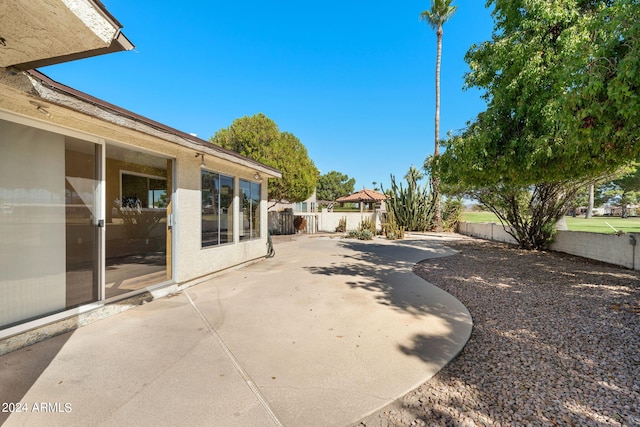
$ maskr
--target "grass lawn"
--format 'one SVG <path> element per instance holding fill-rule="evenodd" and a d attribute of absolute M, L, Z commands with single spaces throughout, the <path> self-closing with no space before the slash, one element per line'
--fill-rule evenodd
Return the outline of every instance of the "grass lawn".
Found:
<path fill-rule="evenodd" d="M 586 219 L 583 217 L 575 217 L 566 216 L 566 221 L 568 229 L 572 231 L 581 231 L 602 233 L 611 234 L 616 233 L 611 227 L 622 231 L 640 233 L 640 217 L 627 218 L 613 217 L 594 217 L 590 219 Z M 489 212 L 463 212 L 463 220 L 476 223 L 487 222 L 501 223 L 494 214 Z"/>

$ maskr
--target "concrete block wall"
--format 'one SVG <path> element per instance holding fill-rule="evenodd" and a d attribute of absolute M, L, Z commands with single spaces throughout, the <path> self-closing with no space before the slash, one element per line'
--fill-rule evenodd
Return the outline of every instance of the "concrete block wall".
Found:
<path fill-rule="evenodd" d="M 346 230 L 356 230 L 365 217 L 367 219 L 376 221 L 376 225 L 379 227 L 380 222 L 378 218 L 378 213 L 374 212 L 329 212 L 324 208 L 319 216 L 318 230 L 326 232 L 335 232 L 340 220 L 345 217 L 347 218 Z"/>
<path fill-rule="evenodd" d="M 462 222 L 459 226 L 458 232 L 467 235 L 484 239 L 508 243 L 515 244 L 517 243 L 515 239 L 505 231 L 503 226 L 501 224 L 491 223 L 476 223 Z"/>
<path fill-rule="evenodd" d="M 551 250 L 562 252 L 621 266 L 631 269 L 640 269 L 639 248 L 633 244 L 640 238 L 640 234 L 632 233 L 619 235 L 571 231 L 558 231 L 553 242 L 550 246 Z"/>
<path fill-rule="evenodd" d="M 550 248 L 552 250 L 612 264 L 640 271 L 640 233 L 630 233 L 621 235 L 570 231 L 558 231 L 555 236 Z M 515 239 L 506 232 L 501 224 L 489 223 L 472 223 L 464 222 L 459 225 L 458 233 L 484 239 L 516 244 Z"/>

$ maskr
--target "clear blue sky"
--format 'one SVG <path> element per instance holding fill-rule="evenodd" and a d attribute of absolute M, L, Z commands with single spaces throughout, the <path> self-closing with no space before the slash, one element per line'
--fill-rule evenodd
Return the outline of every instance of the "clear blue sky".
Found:
<path fill-rule="evenodd" d="M 426 156 L 433 153 L 434 135 L 436 34 L 426 23 L 419 20 L 420 12 L 429 8 L 429 0 L 388 1 L 332 0 L 313 2 L 285 0 L 265 1 L 196 1 L 102 0 L 106 7 L 123 25 L 123 32 L 136 46 L 135 51 L 118 53 L 42 68 L 43 72 L 55 80 L 132 111 L 206 140 L 221 128 L 227 127 L 237 118 L 262 112 L 275 121 L 281 130 L 295 134 L 307 148 L 310 156 L 322 173 L 337 170 L 356 179 L 356 189 L 372 188 L 372 181 L 381 182 L 388 188 L 390 173 L 401 179 L 411 165 L 421 166 Z M 471 45 L 490 39 L 492 28 L 491 14 L 480 0 L 454 0 L 459 11 L 444 27 L 441 94 L 441 137 L 448 131 L 461 129 L 485 107 L 478 91 L 463 91 L 463 76 L 468 69 L 463 57 Z"/>

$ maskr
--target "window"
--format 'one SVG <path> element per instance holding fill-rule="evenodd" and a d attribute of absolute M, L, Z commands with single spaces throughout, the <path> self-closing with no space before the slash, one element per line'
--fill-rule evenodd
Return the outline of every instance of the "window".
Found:
<path fill-rule="evenodd" d="M 261 191 L 261 184 L 248 181 L 240 180 L 241 200 L 240 199 L 241 219 L 240 240 L 247 240 L 260 237 L 260 213 Z"/>
<path fill-rule="evenodd" d="M 233 242 L 233 211 L 234 181 L 232 177 L 225 176 L 214 172 L 203 170 L 201 174 L 201 243 L 203 247 Z"/>

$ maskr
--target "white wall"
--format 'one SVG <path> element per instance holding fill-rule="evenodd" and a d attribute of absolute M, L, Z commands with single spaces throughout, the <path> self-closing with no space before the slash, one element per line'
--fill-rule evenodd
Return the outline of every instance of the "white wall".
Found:
<path fill-rule="evenodd" d="M 379 218 L 379 214 L 375 212 L 366 212 L 362 213 L 358 212 L 329 212 L 325 207 L 319 215 L 319 231 L 328 232 L 335 232 L 341 219 L 346 217 L 347 221 L 346 230 L 357 230 L 363 219 L 376 220 L 377 228 L 381 230 Z"/>
<path fill-rule="evenodd" d="M 517 244 L 516 240 L 504 230 L 504 228 L 501 224 L 491 223 L 475 223 L 463 222 L 459 224 L 458 231 L 459 233 L 484 239 L 508 243 Z"/>
<path fill-rule="evenodd" d="M 558 231 L 550 248 L 555 251 L 563 252 L 583 257 L 621 266 L 632 269 L 640 270 L 640 246 L 634 246 L 633 243 L 640 239 L 640 234 L 632 233 L 620 235 L 595 233 L 573 231 Z"/>
<path fill-rule="evenodd" d="M 235 196 L 234 201 L 234 243 L 201 248 L 201 177 L 200 160 L 194 157 L 190 150 L 179 153 L 177 160 L 176 182 L 177 188 L 173 206 L 176 223 L 173 229 L 175 245 L 173 253 L 176 260 L 174 274 L 176 282 L 181 283 L 256 259 L 265 257 L 267 250 L 266 246 L 267 226 L 267 179 L 262 180 L 262 200 L 260 208 L 261 230 L 261 238 L 249 241 L 239 241 L 240 230 L 237 224 L 240 218 L 238 193 L 239 189 L 239 179 L 253 180 L 254 171 L 206 157 L 207 169 L 229 176 L 236 177 L 234 185 Z"/>
<path fill-rule="evenodd" d="M 554 240 L 550 246 L 551 250 L 570 254 L 621 266 L 632 269 L 640 270 L 640 233 L 632 233 L 620 235 L 571 231 L 557 231 Z M 459 233 L 485 239 L 511 243 L 516 243 L 515 239 L 505 232 L 502 225 L 493 223 L 474 223 L 462 222 L 458 229 Z M 638 246 L 634 245 L 638 240 Z"/>

